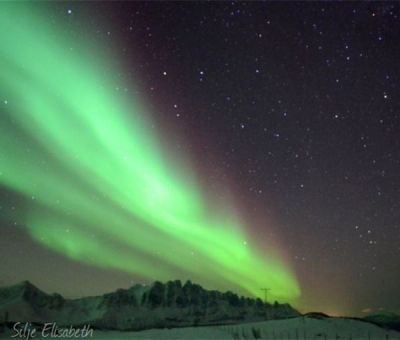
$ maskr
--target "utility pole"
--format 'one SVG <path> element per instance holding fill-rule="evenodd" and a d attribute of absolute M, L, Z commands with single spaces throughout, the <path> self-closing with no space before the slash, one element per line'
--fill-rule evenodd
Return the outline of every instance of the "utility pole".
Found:
<path fill-rule="evenodd" d="M 260 289 L 264 291 L 264 303 L 267 303 L 267 298 L 268 292 L 272 289 L 268 288 L 262 288 Z"/>

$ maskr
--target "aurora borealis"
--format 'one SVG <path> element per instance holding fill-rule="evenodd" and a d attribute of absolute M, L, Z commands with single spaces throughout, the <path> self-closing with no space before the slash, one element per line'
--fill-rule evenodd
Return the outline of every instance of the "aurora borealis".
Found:
<path fill-rule="evenodd" d="M 40 14 L 30 6 L 2 5 L 0 20 L 2 46 L 0 50 L 2 68 L 1 72 L 2 120 L 0 135 L 0 184 L 24 198 L 24 208 L 17 218 L 36 242 L 71 259 L 95 266 L 127 272 L 141 278 L 152 280 L 187 278 L 213 288 L 228 288 L 250 295 L 262 296 L 261 288 L 268 282 L 272 298 L 291 301 L 300 295 L 299 285 L 290 268 L 273 251 L 254 249 L 246 233 L 246 227 L 232 207 L 213 206 L 197 181 L 197 175 L 183 155 L 174 155 L 160 140 L 160 133 L 151 122 L 151 114 L 142 99 L 114 89 L 130 87 L 114 76 L 120 70 L 111 60 L 111 54 L 84 38 L 71 39 L 63 33 L 63 25 L 55 28 L 47 23 L 45 14 Z"/>
<path fill-rule="evenodd" d="M 262 288 L 270 288 L 268 301 L 290 302 L 301 311 L 319 311 L 335 315 L 364 316 L 371 312 L 390 311 L 400 313 L 400 189 L 400 44 L 400 4 L 388 2 L 149 2 L 78 2 L 1 2 L 0 9 L 0 287 L 27 279 L 47 292 L 58 292 L 69 298 L 105 293 L 156 280 L 188 279 L 209 289 L 228 290 L 251 296 L 265 297 Z"/>

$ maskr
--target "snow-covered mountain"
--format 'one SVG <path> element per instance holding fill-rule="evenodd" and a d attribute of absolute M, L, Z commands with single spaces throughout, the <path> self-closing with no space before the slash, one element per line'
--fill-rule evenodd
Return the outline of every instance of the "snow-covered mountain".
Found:
<path fill-rule="evenodd" d="M 89 324 L 93 327 L 105 329 L 128 330 L 138 330 L 151 328 L 164 327 L 203 325 L 224 324 L 294 317 L 300 314 L 288 304 L 265 304 L 259 299 L 241 297 L 229 291 L 224 293 L 202 289 L 201 285 L 194 284 L 189 281 L 182 285 L 181 281 L 170 281 L 166 283 L 156 282 L 150 286 L 136 285 L 128 289 L 120 289 L 114 292 L 99 296 L 76 299 L 66 299 L 58 294 L 47 294 L 25 280 L 17 285 L 0 289 L 0 320 L 27 322 L 56 322 L 60 325 L 77 325 Z"/>

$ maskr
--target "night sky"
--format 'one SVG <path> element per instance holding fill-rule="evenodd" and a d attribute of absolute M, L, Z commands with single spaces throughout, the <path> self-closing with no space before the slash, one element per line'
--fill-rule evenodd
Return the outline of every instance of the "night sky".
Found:
<path fill-rule="evenodd" d="M 196 178 L 195 191 L 212 206 L 206 220 L 212 215 L 221 213 L 222 219 L 234 213 L 247 236 L 244 244 L 257 250 L 258 257 L 268 265 L 270 255 L 291 274 L 301 290 L 301 296 L 289 301 L 303 311 L 321 311 L 330 314 L 362 315 L 379 310 L 400 311 L 400 86 L 400 7 L 398 3 L 327 3 L 171 2 L 167 3 L 79 2 L 36 5 L 46 24 L 72 41 L 87 41 L 97 46 L 98 52 L 83 56 L 95 62 L 110 55 L 112 60 L 101 72 L 126 85 L 110 85 L 114 92 L 137 98 L 145 104 L 144 119 L 149 120 L 159 143 L 168 149 L 166 158 L 175 163 L 179 181 L 181 162 L 185 179 Z M 235 290 L 235 285 L 226 285 L 185 272 L 186 265 L 158 277 L 157 270 L 164 268 L 157 256 L 148 261 L 157 269 L 155 274 L 139 275 L 112 264 L 103 267 L 97 263 L 80 260 L 41 243 L 22 218 L 33 204 L 34 196 L 24 193 L 3 179 L 0 183 L 0 286 L 27 279 L 50 293 L 56 291 L 69 297 L 98 294 L 156 279 L 188 278 L 209 288 L 225 288 Z M 18 127 L 13 118 L 19 108 L 8 110 L 13 101 L 4 84 L 6 77 L 0 71 L 0 123 L 9 133 L 8 147 L 17 140 L 24 152 L 30 152 L 31 135 Z M 39 153 L 14 166 L 36 186 L 40 186 L 40 175 L 31 169 L 30 159 L 46 164 L 54 154 Z M 257 288 L 259 282 L 269 283 L 256 266 L 237 271 L 224 262 L 222 268 L 243 275 L 242 282 L 251 274 Z M 14 147 L 5 150 L 0 138 L 0 176 L 5 177 L 7 165 L 17 158 Z M 234 243 L 241 233 L 234 228 L 229 239 L 229 226 L 208 247 Z M 86 177 L 84 181 L 74 181 L 74 188 L 97 184 L 100 192 L 102 184 Z M 86 142 L 87 132 L 84 128 L 75 130 L 77 144 Z M 204 275 L 212 276 L 220 270 L 219 265 L 210 265 Z M 183 239 L 182 244 L 202 252 L 201 245 Z M 20 42 L 1 47 L 2 58 Z M 166 240 L 166 252 L 174 253 L 173 243 Z M 61 79 L 56 65 L 50 78 Z M 112 212 L 117 214 L 122 205 L 113 202 Z M 69 85 L 60 81 L 58 89 L 61 94 Z M 83 94 L 78 94 L 73 104 L 79 106 Z M 212 226 L 203 237 L 211 240 Z M 120 232 L 117 225 L 109 225 L 110 229 Z M 64 172 L 60 170 L 57 177 L 63 181 Z M 74 162 L 68 162 L 69 169 L 73 172 Z M 149 157 L 145 149 L 141 159 Z M 115 179 L 122 175 L 113 170 Z M 105 248 L 112 242 L 101 243 Z"/>

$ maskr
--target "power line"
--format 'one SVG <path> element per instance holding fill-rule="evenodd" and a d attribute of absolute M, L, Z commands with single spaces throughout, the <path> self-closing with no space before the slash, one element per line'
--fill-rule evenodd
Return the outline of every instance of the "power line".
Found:
<path fill-rule="evenodd" d="M 261 288 L 262 291 L 264 291 L 264 303 L 267 303 L 267 298 L 268 292 L 272 289 L 268 288 Z"/>

